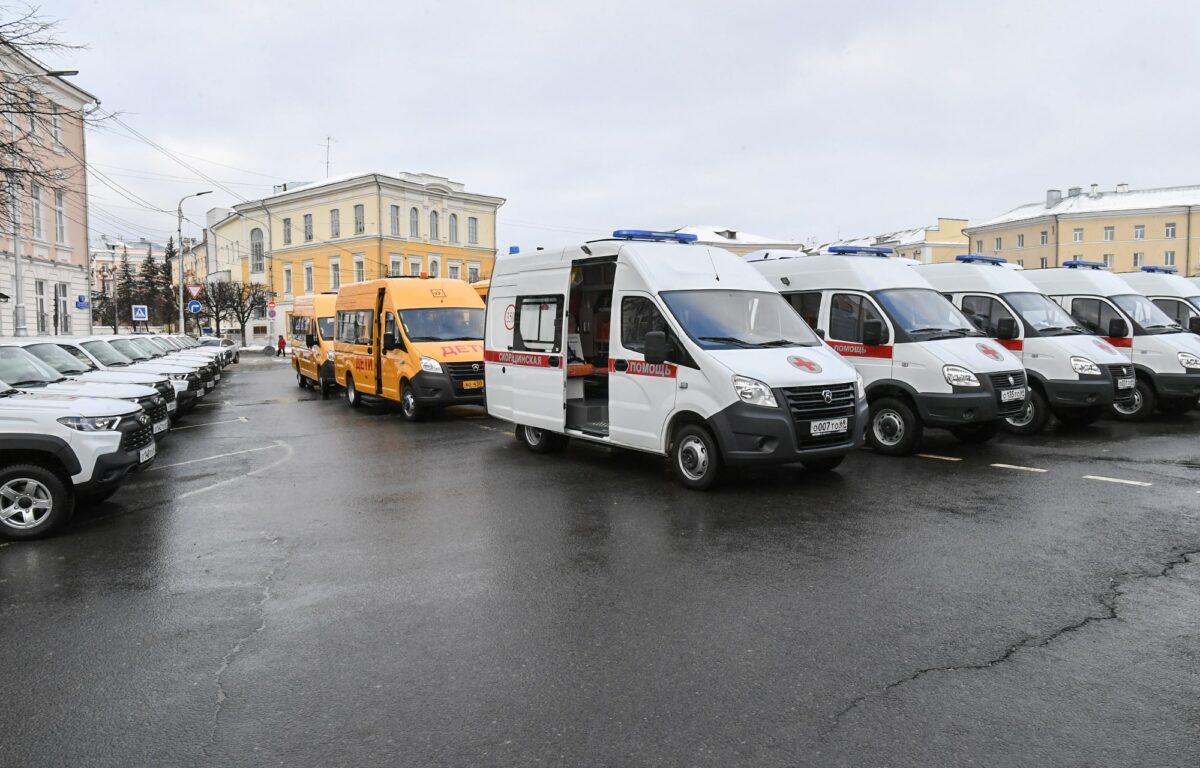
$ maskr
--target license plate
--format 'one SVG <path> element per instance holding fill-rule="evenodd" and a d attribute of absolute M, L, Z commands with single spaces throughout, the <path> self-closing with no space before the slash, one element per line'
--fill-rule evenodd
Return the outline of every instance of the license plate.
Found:
<path fill-rule="evenodd" d="M 462 387 L 465 389 L 472 389 L 483 388 L 485 384 L 485 380 L 466 380 L 462 382 Z"/>
<path fill-rule="evenodd" d="M 207 394 L 207 390 L 206 389 L 202 389 L 197 392 L 197 396 L 198 398 L 202 398 Z"/>
<path fill-rule="evenodd" d="M 168 431 L 169 426 L 169 419 L 164 419 L 153 424 L 153 434 L 157 434 Z"/>
<path fill-rule="evenodd" d="M 1000 397 L 1002 402 L 1011 402 L 1025 399 L 1026 394 L 1026 390 L 1023 386 L 1019 388 L 1001 390 Z"/>
<path fill-rule="evenodd" d="M 140 450 L 139 455 L 139 463 L 144 463 L 149 461 L 155 457 L 156 453 L 156 444 L 152 442 Z"/>
<path fill-rule="evenodd" d="M 815 436 L 845 432 L 848 430 L 848 417 L 841 418 L 815 421 L 810 422 L 810 435 Z"/>
<path fill-rule="evenodd" d="M 1117 388 L 1123 390 L 1135 388 L 1135 378 L 1123 378 L 1117 380 Z"/>
<path fill-rule="evenodd" d="M 177 411 L 177 401 L 171 400 L 173 401 L 168 401 L 167 405 L 167 409 L 169 413 L 173 413 Z"/>
<path fill-rule="evenodd" d="M 210 381 L 205 383 L 205 387 L 206 391 L 211 389 L 216 386 L 214 381 Z"/>
<path fill-rule="evenodd" d="M 215 375 L 215 381 L 218 381 L 218 383 L 221 379 L 221 373 L 220 375 L 219 373 Z"/>

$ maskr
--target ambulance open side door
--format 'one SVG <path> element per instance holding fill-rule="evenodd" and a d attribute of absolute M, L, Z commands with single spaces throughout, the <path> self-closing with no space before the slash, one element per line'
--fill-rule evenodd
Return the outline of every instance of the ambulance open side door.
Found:
<path fill-rule="evenodd" d="M 538 271 L 522 275 L 515 295 L 504 309 L 504 336 L 511 335 L 507 348 L 488 351 L 488 362 L 494 366 L 498 363 L 500 378 L 511 383 L 512 421 L 518 424 L 546 429 L 561 433 L 565 427 L 567 352 L 566 316 L 569 291 L 570 269 L 566 267 Z"/>

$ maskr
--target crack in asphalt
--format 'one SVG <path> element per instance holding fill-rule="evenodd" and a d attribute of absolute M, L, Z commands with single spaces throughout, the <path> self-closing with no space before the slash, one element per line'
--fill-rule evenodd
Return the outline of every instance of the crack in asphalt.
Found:
<path fill-rule="evenodd" d="M 1200 549 L 1181 552 L 1169 559 L 1157 573 L 1137 573 L 1123 572 L 1109 578 L 1109 588 L 1098 598 L 1104 610 L 1100 613 L 1093 614 L 1041 636 L 1027 636 L 1021 640 L 1008 646 L 999 655 L 980 663 L 946 665 L 923 668 L 874 690 L 857 697 L 831 717 L 832 723 L 820 736 L 825 739 L 839 727 L 842 718 L 874 698 L 886 695 L 892 690 L 934 673 L 943 672 L 974 671 L 988 669 L 1008 661 L 1019 651 L 1045 647 L 1064 635 L 1077 631 L 1091 624 L 1118 619 L 1117 601 L 1125 594 L 1122 587 L 1127 581 L 1168 577 L 1177 567 L 1191 562 L 1190 557 L 1200 555 Z"/>

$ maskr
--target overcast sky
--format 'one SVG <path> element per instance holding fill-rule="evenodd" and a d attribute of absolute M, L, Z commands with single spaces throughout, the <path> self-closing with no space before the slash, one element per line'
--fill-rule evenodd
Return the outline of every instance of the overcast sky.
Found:
<path fill-rule="evenodd" d="M 324 178 L 325 135 L 333 136 L 331 172 L 422 170 L 464 182 L 470 191 L 503 196 L 499 245 L 555 245 L 623 227 L 667 228 L 709 223 L 794 241 L 857 236 L 934 223 L 939 215 L 982 220 L 1043 196 L 1046 188 L 1129 182 L 1134 188 L 1200 183 L 1196 75 L 1200 71 L 1199 12 L 1194 2 L 1127 3 L 821 2 L 571 2 L 457 2 L 209 0 L 202 2 L 46 2 L 42 12 L 62 20 L 62 37 L 89 48 L 49 58 L 51 65 L 80 69 L 75 81 L 141 132 L 248 199 L 263 195 L 274 181 Z M 88 160 L 114 181 L 173 214 L 149 212 L 94 182 L 94 231 L 163 238 L 173 230 L 177 198 L 212 185 L 111 125 L 89 135 Z M 201 222 L 204 208 L 238 201 L 219 192 L 188 204 L 188 218 Z"/>

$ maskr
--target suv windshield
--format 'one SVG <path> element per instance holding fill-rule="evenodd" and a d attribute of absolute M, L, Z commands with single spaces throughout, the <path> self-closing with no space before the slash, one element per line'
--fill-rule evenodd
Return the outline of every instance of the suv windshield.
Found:
<path fill-rule="evenodd" d="M 24 348 L 32 355 L 61 374 L 68 376 L 83 374 L 91 370 L 91 366 L 85 366 L 80 361 L 57 345 L 48 343 L 30 345 Z"/>
<path fill-rule="evenodd" d="M 163 357 L 166 353 L 157 346 L 144 338 L 135 338 L 128 340 L 132 345 L 143 352 L 149 358 Z"/>
<path fill-rule="evenodd" d="M 1091 332 L 1081 326 L 1059 305 L 1042 294 L 1030 292 L 1003 293 L 1004 298 L 1028 325 L 1032 326 L 1040 335 L 1047 336 L 1087 334 Z"/>
<path fill-rule="evenodd" d="M 47 384 L 62 380 L 62 376 L 22 348 L 7 346 L 0 348 L 0 379 L 15 388 L 34 387 L 41 387 Z"/>
<path fill-rule="evenodd" d="M 776 293 L 738 290 L 691 290 L 664 292 L 660 294 L 672 314 L 690 338 L 703 349 L 718 349 L 817 346 L 821 344 L 816 335 L 782 296 Z"/>
<path fill-rule="evenodd" d="M 104 341 L 81 342 L 81 346 L 104 366 L 115 367 L 125 367 L 133 363 L 135 358 L 126 355 Z"/>
<path fill-rule="evenodd" d="M 399 315 L 406 337 L 413 342 L 472 340 L 482 340 L 484 333 L 484 310 L 479 308 L 435 308 L 433 309 L 413 309 L 401 311 Z M 322 324 L 322 336 L 327 339 L 325 328 Z M 332 327 L 327 329 L 332 332 Z"/>
<path fill-rule="evenodd" d="M 1139 326 L 1152 335 L 1183 332 L 1182 327 L 1176 323 L 1160 309 L 1144 296 L 1132 294 L 1111 297 L 1113 302 L 1131 318 Z"/>
<path fill-rule="evenodd" d="M 143 361 L 151 359 L 151 355 L 130 339 L 116 339 L 108 342 L 114 349 L 133 360 L 139 361 Z"/>
<path fill-rule="evenodd" d="M 872 293 L 891 320 L 917 341 L 927 341 L 954 338 L 983 336 L 951 302 L 931 288 L 904 288 L 879 291 Z"/>

